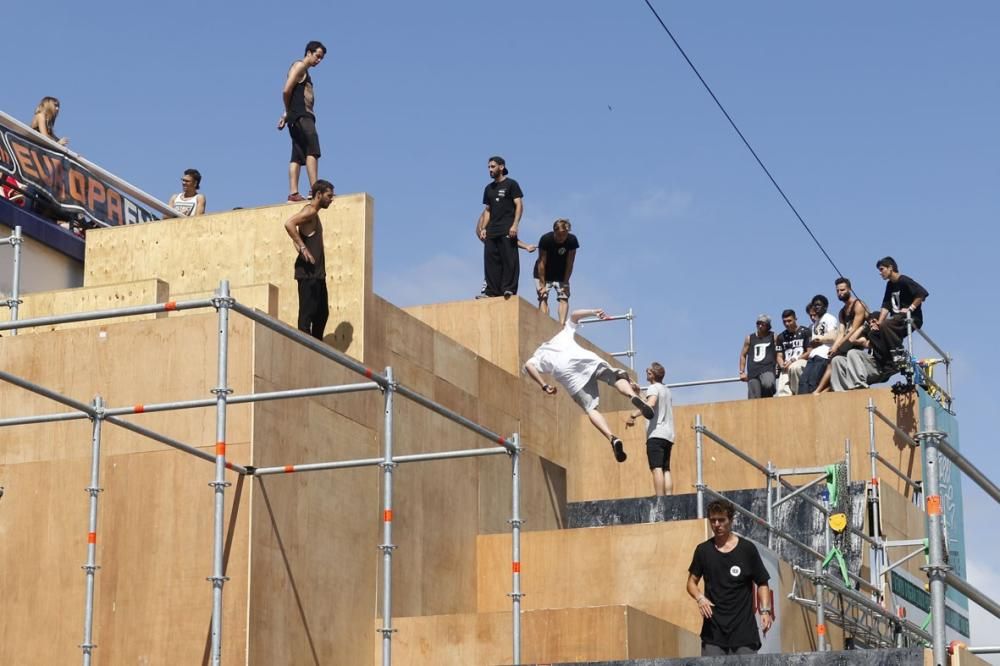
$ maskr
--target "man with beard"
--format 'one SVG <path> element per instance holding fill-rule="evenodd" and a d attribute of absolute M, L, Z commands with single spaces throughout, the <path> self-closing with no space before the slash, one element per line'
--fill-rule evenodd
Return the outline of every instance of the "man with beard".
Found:
<path fill-rule="evenodd" d="M 882 351 L 870 344 L 870 338 L 879 332 L 879 314 L 872 313 L 858 330 L 850 336 L 854 346 L 843 355 L 832 358 L 830 365 L 832 390 L 839 391 L 867 388 L 872 384 L 885 381 L 894 374 L 896 370 L 891 357 L 885 357 Z"/>
<path fill-rule="evenodd" d="M 508 298 L 517 294 L 519 277 L 518 228 L 523 212 L 523 193 L 517 181 L 507 177 L 508 173 L 504 158 L 495 155 L 488 160 L 488 170 L 492 181 L 485 187 L 483 197 L 484 209 L 477 223 L 477 232 L 484 245 L 484 270 L 486 282 L 485 295 L 489 297 L 501 296 Z"/>
<path fill-rule="evenodd" d="M 831 360 L 839 356 L 846 355 L 848 351 L 856 346 L 852 336 L 864 325 L 868 311 L 864 303 L 854 295 L 849 278 L 841 276 L 835 280 L 837 298 L 844 304 L 838 315 L 839 324 L 837 340 L 831 345 L 829 357 Z M 815 391 L 817 393 L 830 390 L 831 367 L 828 365 Z"/>
<path fill-rule="evenodd" d="M 813 393 L 819 384 L 828 363 L 830 346 L 837 338 L 837 320 L 827 312 L 829 301 L 823 294 L 817 294 L 810 303 L 808 310 L 813 322 L 811 330 L 807 364 L 801 375 L 799 385 L 799 395 Z"/>
<path fill-rule="evenodd" d="M 285 222 L 285 229 L 292 240 L 298 255 L 294 265 L 294 275 L 298 285 L 299 304 L 298 317 L 298 329 L 322 341 L 329 314 L 328 295 L 326 284 L 325 258 L 322 223 L 319 216 L 320 211 L 329 208 L 334 198 L 334 187 L 330 182 L 320 179 L 313 184 L 309 202 L 297 213 Z"/>
<path fill-rule="evenodd" d="M 810 329 L 799 325 L 794 310 L 788 308 L 782 312 L 782 319 L 785 329 L 777 335 L 776 357 L 778 369 L 780 373 L 777 379 L 776 397 L 785 397 L 797 394 L 801 374 L 807 363 L 804 353 L 808 346 L 810 338 Z"/>

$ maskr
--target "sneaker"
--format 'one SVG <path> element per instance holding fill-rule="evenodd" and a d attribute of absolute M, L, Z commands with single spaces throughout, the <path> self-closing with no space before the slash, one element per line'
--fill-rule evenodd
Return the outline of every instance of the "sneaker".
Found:
<path fill-rule="evenodd" d="M 638 396 L 631 397 L 631 404 L 639 410 L 644 418 L 651 420 L 654 418 L 655 414 L 652 408 Z"/>
<path fill-rule="evenodd" d="M 611 438 L 611 445 L 613 449 L 614 455 L 617 462 L 622 463 L 626 461 L 627 455 L 623 448 L 623 441 L 616 437 Z"/>
<path fill-rule="evenodd" d="M 513 292 L 509 291 L 505 291 L 503 294 L 504 299 L 509 299 L 513 296 Z"/>
<path fill-rule="evenodd" d="M 287 202 L 301 202 L 307 200 L 298 193 L 299 192 L 294 192 L 296 193 L 290 194 L 287 198 Z"/>
<path fill-rule="evenodd" d="M 486 299 L 491 297 L 484 293 L 481 293 L 475 296 L 475 300 Z"/>

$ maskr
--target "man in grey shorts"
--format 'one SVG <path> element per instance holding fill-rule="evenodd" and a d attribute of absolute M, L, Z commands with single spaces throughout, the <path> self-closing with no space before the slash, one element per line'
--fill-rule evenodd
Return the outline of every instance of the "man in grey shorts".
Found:
<path fill-rule="evenodd" d="M 654 417 L 654 410 L 642 400 L 633 388 L 626 370 L 613 368 L 595 353 L 581 347 L 575 340 L 575 332 L 580 321 L 585 317 L 594 316 L 603 319 L 608 317 L 602 309 L 575 310 L 562 330 L 550 340 L 542 344 L 524 364 L 525 371 L 541 388 L 548 395 L 554 395 L 558 390 L 544 381 L 542 374 L 550 374 L 560 383 L 587 414 L 591 422 L 610 442 L 617 462 L 624 462 L 627 458 L 621 440 L 612 433 L 603 415 L 597 410 L 599 403 L 598 380 L 613 386 L 623 395 L 630 398 L 631 402 L 647 420 Z"/>

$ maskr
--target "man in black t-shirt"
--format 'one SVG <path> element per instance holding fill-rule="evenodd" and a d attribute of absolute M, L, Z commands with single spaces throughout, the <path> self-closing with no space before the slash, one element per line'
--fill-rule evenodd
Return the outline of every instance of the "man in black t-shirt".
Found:
<path fill-rule="evenodd" d="M 777 345 L 776 350 L 777 364 L 780 374 L 777 380 L 777 389 L 775 394 L 779 397 L 797 395 L 799 379 L 807 363 L 804 353 L 809 347 L 811 332 L 809 328 L 798 325 L 795 310 L 787 309 L 782 312 L 782 320 L 785 328 L 777 337 Z"/>
<path fill-rule="evenodd" d="M 771 321 L 769 315 L 761 314 L 757 318 L 755 331 L 746 336 L 741 350 L 739 362 L 739 373 L 740 379 L 748 384 L 748 399 L 767 398 L 774 396 L 776 388 L 776 337 L 771 328 Z"/>
<path fill-rule="evenodd" d="M 535 264 L 534 275 L 540 310 L 546 314 L 549 314 L 548 297 L 551 289 L 555 288 L 557 296 L 559 321 L 561 325 L 565 325 L 568 312 L 568 302 L 570 295 L 570 278 L 573 271 L 576 251 L 580 245 L 575 235 L 570 233 L 571 225 L 568 219 L 556 219 L 553 225 L 553 231 L 543 235 L 538 242 L 539 257 Z"/>
<path fill-rule="evenodd" d="M 519 274 L 519 263 L 517 239 L 519 223 L 523 213 L 523 194 L 519 185 L 516 181 L 507 177 L 508 172 L 503 157 L 493 156 L 488 161 L 489 174 L 493 181 L 485 187 L 483 198 L 484 209 L 477 223 L 477 233 L 484 242 L 484 270 L 486 282 L 485 296 L 509 298 L 517 293 Z"/>
<path fill-rule="evenodd" d="M 770 630 L 773 620 L 772 600 L 768 582 L 770 577 L 754 544 L 733 534 L 731 530 L 735 507 L 728 500 L 716 500 L 709 504 L 706 512 L 714 536 L 696 547 L 689 570 L 687 592 L 695 600 L 703 620 L 701 635 L 703 656 L 717 656 L 731 654 L 754 654 L 760 649 L 761 639 L 754 617 L 754 603 L 753 586 L 757 586 L 756 604 L 764 634 Z M 704 593 L 699 589 L 698 583 L 704 577 Z"/>
<path fill-rule="evenodd" d="M 922 304 L 930 293 L 910 277 L 899 273 L 898 266 L 893 257 L 887 256 L 875 263 L 880 275 L 887 282 L 878 322 L 879 328 L 878 332 L 873 331 L 870 339 L 873 349 L 877 348 L 880 354 L 886 358 L 906 356 L 901 344 L 908 334 L 907 317 L 911 318 L 913 329 L 922 328 Z"/>

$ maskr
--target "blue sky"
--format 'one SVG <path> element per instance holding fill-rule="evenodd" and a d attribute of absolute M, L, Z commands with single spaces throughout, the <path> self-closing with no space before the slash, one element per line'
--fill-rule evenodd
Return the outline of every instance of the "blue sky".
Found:
<path fill-rule="evenodd" d="M 760 171 L 641 0 L 388 3 L 351 1 L 280 8 L 272 3 L 72 3 L 48 2 L 41 30 L 37 9 L 20 2 L 4 9 L 6 63 L 0 109 L 28 122 L 39 97 L 53 94 L 63 102 L 56 130 L 84 155 L 165 201 L 177 189 L 183 168 L 200 168 L 209 211 L 274 203 L 285 198 L 288 135 L 275 129 L 284 74 L 310 38 L 324 41 L 330 54 L 313 73 L 323 156 L 319 171 L 342 193 L 368 191 L 376 200 L 376 291 L 400 305 L 472 297 L 481 283 L 481 249 L 473 234 L 490 154 L 502 154 L 525 193 L 524 238 L 534 242 L 556 217 L 569 217 L 581 242 L 573 284 L 573 305 L 635 310 L 638 363 L 661 360 L 674 381 L 735 375 L 739 345 L 759 312 L 799 311 L 815 292 L 834 296 L 832 269 Z M 998 329 L 997 309 L 985 297 L 997 242 L 998 205 L 1000 5 L 986 0 L 947 4 L 927 2 L 659 2 L 657 9 L 858 293 L 875 304 L 884 290 L 873 263 L 887 253 L 932 293 L 925 307 L 926 330 L 956 358 L 954 378 L 963 450 L 990 477 L 1000 480 L 1000 460 L 993 452 L 997 360 L 991 334 Z M 970 580 L 999 599 L 1000 577 L 991 564 L 1000 536 L 978 526 L 997 522 L 997 505 L 966 483 L 965 494 Z M 610 350 L 624 348 L 626 328 L 610 325 L 587 333 Z M 678 401 L 742 397 L 743 386 L 677 394 Z M 973 611 L 973 630 L 987 643 L 1000 629 Z M 522 292 L 530 296 L 530 259 L 522 260 Z"/>

